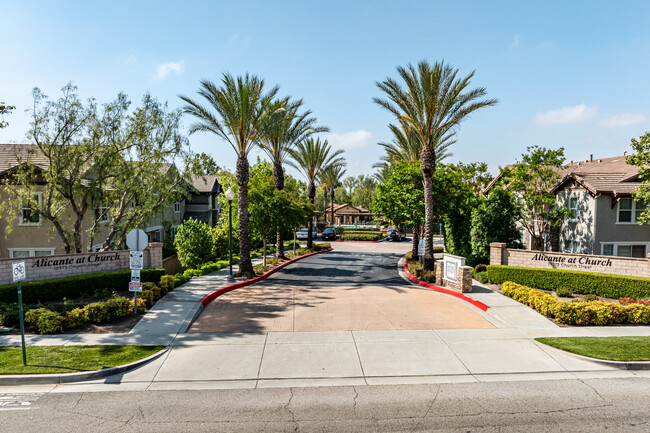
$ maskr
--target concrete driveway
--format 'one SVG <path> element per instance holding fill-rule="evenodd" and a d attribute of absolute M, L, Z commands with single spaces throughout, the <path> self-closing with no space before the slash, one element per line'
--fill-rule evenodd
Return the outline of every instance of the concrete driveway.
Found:
<path fill-rule="evenodd" d="M 308 258 L 287 267 L 262 282 L 224 294 L 208 305 L 189 331 L 207 333 L 254 333 L 277 332 L 379 330 L 454 329 L 494 328 L 491 324 L 474 309 L 462 301 L 405 282 L 398 273 L 397 262 L 410 247 L 410 241 L 398 243 L 334 243 L 334 251 Z"/>

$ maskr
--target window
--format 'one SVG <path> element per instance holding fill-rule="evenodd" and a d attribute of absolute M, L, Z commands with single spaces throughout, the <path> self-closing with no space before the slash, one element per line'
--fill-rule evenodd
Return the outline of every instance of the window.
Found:
<path fill-rule="evenodd" d="M 40 216 L 37 212 L 33 212 L 31 208 L 29 203 L 24 203 L 22 209 L 21 214 L 21 218 L 20 225 L 37 225 L 40 221 Z M 36 204 L 36 207 L 40 207 L 41 203 L 41 193 L 33 193 L 33 198 Z"/>
<path fill-rule="evenodd" d="M 646 254 L 645 253 L 646 249 L 646 245 L 618 245 L 617 250 L 617 256 L 626 257 L 645 258 Z"/>
<path fill-rule="evenodd" d="M 54 254 L 54 248 L 19 248 L 15 249 L 11 248 L 9 250 L 11 259 L 12 258 L 39 257 L 44 256 L 49 256 Z"/>
<path fill-rule="evenodd" d="M 569 200 L 569 212 L 570 210 L 569 219 L 572 220 L 577 220 L 577 212 L 578 198 L 576 197 L 570 197 Z"/>
<path fill-rule="evenodd" d="M 178 227 L 179 226 L 172 226 L 171 229 L 171 240 L 174 240 L 175 238 Z"/>
<path fill-rule="evenodd" d="M 613 256 L 614 254 L 614 244 L 603 244 L 602 247 L 602 255 Z"/>
<path fill-rule="evenodd" d="M 636 201 L 631 198 L 621 198 L 618 205 L 617 223 L 637 223 L 641 215 L 646 207 L 644 203 L 640 201 Z"/>
<path fill-rule="evenodd" d="M 174 204 L 174 213 L 180 213 L 181 204 L 180 201 L 175 201 Z"/>
<path fill-rule="evenodd" d="M 105 223 L 109 221 L 109 209 L 105 202 L 103 202 L 99 205 L 98 210 L 98 216 L 97 221 L 100 223 Z"/>
<path fill-rule="evenodd" d="M 564 252 L 570 253 L 574 253 L 579 254 L 580 252 L 580 243 L 574 240 L 565 240 L 564 243 Z"/>

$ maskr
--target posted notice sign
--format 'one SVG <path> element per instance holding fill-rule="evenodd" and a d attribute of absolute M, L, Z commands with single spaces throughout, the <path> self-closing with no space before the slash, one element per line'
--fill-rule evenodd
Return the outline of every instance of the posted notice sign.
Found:
<path fill-rule="evenodd" d="M 21 281 L 26 279 L 26 271 L 25 262 L 23 261 L 21 262 L 12 263 L 12 265 L 13 281 L 16 282 Z"/>
<path fill-rule="evenodd" d="M 141 251 L 130 251 L 130 269 L 134 269 L 139 270 L 143 269 L 143 252 Z"/>
<path fill-rule="evenodd" d="M 131 272 L 131 282 L 135 282 L 140 283 L 141 281 L 140 270 L 138 269 L 132 269 Z"/>
<path fill-rule="evenodd" d="M 129 285 L 129 291 L 134 292 L 142 292 L 142 283 L 140 282 L 130 282 Z"/>
<path fill-rule="evenodd" d="M 418 245 L 418 255 L 420 256 L 424 256 L 425 254 L 425 241 L 424 239 L 420 239 Z"/>

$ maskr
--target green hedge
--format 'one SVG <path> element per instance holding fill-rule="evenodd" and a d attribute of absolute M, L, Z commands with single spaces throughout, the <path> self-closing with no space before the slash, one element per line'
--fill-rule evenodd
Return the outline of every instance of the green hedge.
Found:
<path fill-rule="evenodd" d="M 84 294 L 93 294 L 96 290 L 105 288 L 122 290 L 128 288 L 128 284 L 131 280 L 131 270 L 101 273 L 96 273 L 22 283 L 22 294 L 24 303 L 33 304 L 78 297 Z M 16 284 L 0 285 L 0 302 L 11 303 L 17 302 L 17 291 Z M 142 269 L 141 274 L 141 282 L 158 282 L 164 273 L 164 269 Z"/>
<path fill-rule="evenodd" d="M 345 233 L 340 236 L 340 240 L 364 241 L 376 241 L 381 239 L 383 235 L 380 233 L 363 233 L 351 234 Z"/>
<path fill-rule="evenodd" d="M 350 228 L 342 227 L 341 230 L 343 233 L 358 232 L 377 232 L 382 233 L 376 228 Z"/>
<path fill-rule="evenodd" d="M 637 299 L 650 297 L 650 278 L 623 276 L 617 275 L 566 270 L 546 269 L 505 266 L 500 265 L 487 265 L 489 283 L 500 284 L 509 281 L 539 289 L 553 291 L 559 288 L 566 287 L 572 289 L 574 293 L 585 294 L 594 294 L 601 297 L 617 299 L 625 297 Z"/>

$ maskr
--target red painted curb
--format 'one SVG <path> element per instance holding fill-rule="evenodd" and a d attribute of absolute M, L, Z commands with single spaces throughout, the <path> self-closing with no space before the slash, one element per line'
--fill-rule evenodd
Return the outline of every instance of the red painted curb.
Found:
<path fill-rule="evenodd" d="M 466 296 L 461 293 L 457 292 L 424 282 L 409 273 L 407 265 L 405 259 L 404 264 L 404 271 L 407 277 L 412 281 L 417 284 L 421 286 L 435 291 L 453 296 L 463 300 L 475 306 L 483 311 L 487 311 L 490 307 L 483 303 L 475 300 Z"/>
<path fill-rule="evenodd" d="M 374 241 L 364 241 L 346 240 L 337 240 L 334 242 L 349 242 L 366 243 L 377 243 L 381 242 L 380 240 Z"/>
<path fill-rule="evenodd" d="M 284 262 L 273 268 L 261 275 L 248 280 L 231 285 L 223 287 L 205 296 L 199 301 L 204 307 L 217 297 L 232 290 L 247 286 L 258 282 L 266 278 L 286 266 L 304 258 L 321 253 L 332 251 L 332 248 L 303 255 Z"/>

